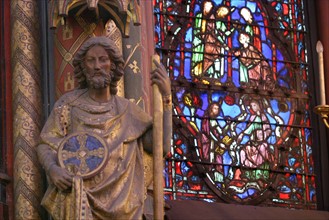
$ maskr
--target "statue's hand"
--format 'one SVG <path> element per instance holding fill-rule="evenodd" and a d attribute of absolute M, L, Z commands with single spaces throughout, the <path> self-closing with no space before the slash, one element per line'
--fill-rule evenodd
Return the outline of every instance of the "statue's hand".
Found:
<path fill-rule="evenodd" d="M 68 190 L 72 185 L 72 183 L 73 175 L 71 174 L 66 170 L 60 167 L 55 164 L 56 165 L 52 165 L 49 170 L 49 175 L 50 179 L 57 188 L 62 191 Z"/>
<path fill-rule="evenodd" d="M 155 65 L 156 68 L 151 72 L 151 79 L 152 85 L 155 84 L 159 87 L 160 92 L 162 96 L 166 96 L 171 94 L 171 83 L 167 73 L 164 66 L 156 60 L 154 59 L 153 61 Z"/>

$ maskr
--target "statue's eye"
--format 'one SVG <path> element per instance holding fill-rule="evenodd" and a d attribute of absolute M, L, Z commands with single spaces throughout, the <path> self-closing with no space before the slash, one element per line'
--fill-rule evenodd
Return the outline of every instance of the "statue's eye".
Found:
<path fill-rule="evenodd" d="M 101 57 L 100 58 L 100 62 L 108 62 L 109 61 L 109 57 L 105 56 Z"/>

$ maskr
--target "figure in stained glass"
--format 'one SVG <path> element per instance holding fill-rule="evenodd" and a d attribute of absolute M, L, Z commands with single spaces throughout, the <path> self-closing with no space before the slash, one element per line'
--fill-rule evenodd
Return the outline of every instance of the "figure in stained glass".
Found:
<path fill-rule="evenodd" d="M 227 38 L 234 30 L 234 28 L 230 29 L 227 28 L 227 17 L 234 9 L 230 10 L 227 6 L 221 6 L 214 10 L 214 6 L 212 2 L 206 0 L 203 5 L 203 13 L 199 13 L 196 17 L 193 45 L 194 45 L 194 51 L 192 59 L 194 67 L 193 68 L 193 72 L 195 76 L 205 76 L 214 78 L 218 79 L 224 76 L 224 52 L 230 49 L 227 45 Z"/>
<path fill-rule="evenodd" d="M 205 116 L 204 120 L 202 120 L 202 154 L 204 159 L 209 160 L 211 161 L 209 162 L 214 162 L 214 155 L 213 151 L 215 146 L 215 141 L 218 141 L 220 134 L 222 134 L 222 130 L 218 125 L 216 118 L 219 116 L 220 112 L 220 107 L 219 103 L 211 103 Z M 220 163 L 222 162 L 220 159 Z"/>
<path fill-rule="evenodd" d="M 249 140 L 247 142 L 241 150 L 240 155 L 241 159 L 241 163 L 243 166 L 252 167 L 252 168 L 257 167 L 267 161 L 273 161 L 273 155 L 269 152 L 268 147 L 267 139 L 270 135 L 272 131 L 270 126 L 269 121 L 263 109 L 259 100 L 254 99 L 250 101 L 250 108 L 249 110 L 251 115 L 249 121 L 250 121 L 247 126 L 245 130 L 239 135 L 237 141 L 241 144 L 243 137 L 247 135 Z"/>
<path fill-rule="evenodd" d="M 240 9 L 240 14 L 245 21 L 246 22 L 246 26 L 244 27 L 244 31 L 249 34 L 249 35 L 251 39 L 251 44 L 252 44 L 260 51 L 262 51 L 262 43 L 260 37 L 260 30 L 258 26 L 254 21 L 254 18 L 249 8 L 244 7 Z"/>
<path fill-rule="evenodd" d="M 242 88 L 255 88 L 267 90 L 273 90 L 275 86 L 275 83 L 273 78 L 273 74 L 270 67 L 268 62 L 265 59 L 261 52 L 254 46 L 250 44 L 250 35 L 246 33 L 242 32 L 239 35 L 239 41 L 242 47 L 233 53 L 239 58 L 240 64 L 240 84 Z"/>
<path fill-rule="evenodd" d="M 230 153 L 226 148 L 231 145 L 232 140 L 231 136 L 232 134 L 230 130 L 231 129 L 230 124 L 223 120 L 222 101 L 217 102 L 213 102 L 209 105 L 207 110 L 203 118 L 201 125 L 201 137 L 202 159 L 215 165 L 207 168 L 209 171 L 213 172 L 215 181 L 222 182 L 225 174 L 227 176 L 230 170 L 224 169 L 224 164 L 229 164 L 231 160 Z"/>
<path fill-rule="evenodd" d="M 272 129 L 270 122 L 270 118 L 273 120 L 277 120 L 278 123 L 282 123 L 282 119 L 278 115 L 274 115 L 273 111 L 269 110 L 267 101 L 264 99 L 249 98 L 245 98 L 247 107 L 246 110 L 248 114 L 243 114 L 240 120 L 243 118 L 248 121 L 248 122 L 243 131 L 237 136 L 237 144 L 240 150 L 239 153 L 241 168 L 235 171 L 234 179 L 230 188 L 240 192 L 245 191 L 251 188 L 260 191 L 267 186 L 270 175 L 270 167 L 274 167 L 277 162 L 275 158 L 276 151 L 271 142 L 277 139 L 269 140 L 274 137 L 281 134 L 276 129 Z M 249 102 L 248 99 L 252 99 Z"/>
<path fill-rule="evenodd" d="M 201 12 L 196 15 L 195 22 L 195 26 L 194 35 L 195 37 L 193 41 L 194 49 L 195 53 L 193 55 L 192 59 L 194 62 L 194 67 L 193 69 L 194 75 L 199 76 L 201 75 L 203 71 L 202 62 L 204 59 L 204 40 L 210 32 L 214 29 L 214 25 L 213 21 L 215 17 L 214 18 L 213 10 L 214 4 L 210 1 L 204 1 L 202 5 L 202 12 Z"/>

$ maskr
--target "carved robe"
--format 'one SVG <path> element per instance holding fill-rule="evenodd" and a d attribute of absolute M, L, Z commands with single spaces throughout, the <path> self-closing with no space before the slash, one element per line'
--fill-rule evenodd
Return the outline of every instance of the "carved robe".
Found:
<path fill-rule="evenodd" d="M 109 156 L 106 164 L 104 168 L 94 176 L 87 179 L 83 179 L 78 176 L 74 177 L 72 189 L 70 192 L 60 192 L 55 186 L 50 183 L 49 187 L 43 199 L 42 204 L 48 211 L 54 219 L 142 219 L 143 207 L 145 197 L 143 155 L 143 147 L 141 141 L 141 137 L 151 126 L 152 122 L 151 117 L 136 105 L 125 99 L 114 95 L 108 103 L 99 103 L 92 100 L 88 95 L 87 90 L 76 90 L 61 97 L 56 103 L 54 108 L 41 133 L 42 144 L 48 144 L 57 154 L 57 150 L 64 137 L 74 132 L 89 132 L 97 134 L 104 139 L 109 150 Z"/>

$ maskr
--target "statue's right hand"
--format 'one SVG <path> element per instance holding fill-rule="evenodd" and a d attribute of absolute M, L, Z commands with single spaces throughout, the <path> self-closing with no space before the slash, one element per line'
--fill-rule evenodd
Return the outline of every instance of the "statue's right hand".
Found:
<path fill-rule="evenodd" d="M 71 174 L 66 170 L 60 167 L 55 164 L 56 165 L 52 165 L 49 170 L 49 176 L 54 185 L 60 190 L 63 191 L 68 190 L 72 185 L 73 175 Z"/>

